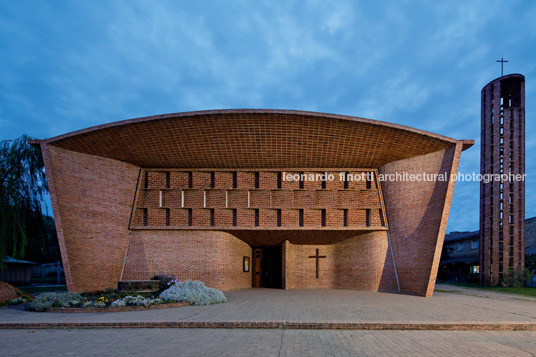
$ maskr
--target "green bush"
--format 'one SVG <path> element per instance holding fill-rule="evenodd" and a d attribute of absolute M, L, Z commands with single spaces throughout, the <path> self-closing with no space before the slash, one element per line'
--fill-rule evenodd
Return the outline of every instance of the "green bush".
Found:
<path fill-rule="evenodd" d="M 188 302 L 192 305 L 204 305 L 222 303 L 226 303 L 226 298 L 222 292 L 216 289 L 206 287 L 202 281 L 187 281 L 186 282 L 173 284 L 171 287 L 161 293 L 160 298 L 165 301 L 173 301 Z"/>
<path fill-rule="evenodd" d="M 530 255 L 526 255 L 525 258 L 525 267 L 534 273 L 536 272 L 536 254 L 532 254 Z"/>
<path fill-rule="evenodd" d="M 504 287 L 521 287 L 526 285 L 532 278 L 533 274 L 530 270 L 526 268 L 522 269 L 521 267 L 517 267 L 514 269 L 509 269 L 507 273 L 504 274 L 500 284 Z"/>
<path fill-rule="evenodd" d="M 80 294 L 76 293 L 50 292 L 45 292 L 36 297 L 34 300 L 24 306 L 28 310 L 41 311 L 39 312 L 45 311 L 49 308 L 54 307 L 65 307 L 74 306 L 80 304 L 83 298 Z"/>

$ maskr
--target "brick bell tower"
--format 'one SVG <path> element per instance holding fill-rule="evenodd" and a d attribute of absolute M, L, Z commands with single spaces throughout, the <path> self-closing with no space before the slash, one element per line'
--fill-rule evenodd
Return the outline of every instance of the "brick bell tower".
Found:
<path fill-rule="evenodd" d="M 495 180 L 488 182 L 480 181 L 480 285 L 497 285 L 508 270 L 524 266 L 524 251 L 525 185 L 523 180 Z M 481 174 L 525 174 L 525 77 L 520 74 L 510 74 L 495 79 L 482 88 L 481 97 Z M 507 62 L 502 60 L 497 62 Z"/>

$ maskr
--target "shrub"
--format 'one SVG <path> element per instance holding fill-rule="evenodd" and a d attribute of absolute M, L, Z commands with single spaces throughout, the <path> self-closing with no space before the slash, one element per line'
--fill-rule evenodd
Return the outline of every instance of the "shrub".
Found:
<path fill-rule="evenodd" d="M 534 273 L 536 272 L 536 254 L 525 255 L 525 267 Z"/>
<path fill-rule="evenodd" d="M 206 287 L 203 282 L 199 281 L 185 281 L 187 282 L 174 284 L 160 294 L 160 298 L 165 301 L 175 301 L 188 302 L 192 305 L 204 305 L 222 303 L 226 303 L 226 298 L 222 292 L 216 289 Z"/>
<path fill-rule="evenodd" d="M 80 304 L 82 300 L 82 296 L 77 293 L 47 292 L 39 295 L 31 302 L 25 305 L 25 308 L 29 310 L 44 311 L 51 307 L 65 307 L 74 306 Z"/>
<path fill-rule="evenodd" d="M 500 284 L 504 287 L 520 287 L 525 286 L 527 282 L 531 281 L 533 274 L 528 268 L 523 269 L 520 267 L 516 267 L 514 270 L 510 269 L 503 276 Z"/>
<path fill-rule="evenodd" d="M 175 277 L 174 275 L 170 274 L 159 274 L 161 275 L 156 275 L 150 280 L 156 280 L 160 281 L 160 285 L 159 292 L 161 292 L 167 289 L 172 285 L 179 282 Z"/>
<path fill-rule="evenodd" d="M 160 299 L 152 299 L 141 296 L 127 296 L 119 300 L 112 302 L 110 306 L 113 307 L 136 306 L 143 306 L 148 307 L 156 303 L 160 303 L 163 301 Z"/>
<path fill-rule="evenodd" d="M 103 308 L 107 307 L 107 304 L 105 302 L 101 301 L 86 301 L 82 303 L 81 307 L 86 308 Z"/>

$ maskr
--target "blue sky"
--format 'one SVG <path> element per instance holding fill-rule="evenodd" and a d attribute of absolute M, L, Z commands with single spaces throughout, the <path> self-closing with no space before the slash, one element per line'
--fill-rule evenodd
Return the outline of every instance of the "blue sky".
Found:
<path fill-rule="evenodd" d="M 528 178 L 526 184 L 526 217 L 536 216 L 536 170 L 533 163 L 536 152 L 536 126 L 534 119 L 536 96 L 536 1 L 517 1 L 264 1 L 24 1 L 0 0 L 0 139 L 12 139 L 25 133 L 38 138 L 49 137 L 95 125 L 130 118 L 163 113 L 224 108 L 269 108 L 307 110 L 357 116 L 398 123 L 438 133 L 458 139 L 475 139 L 477 145 L 463 153 L 460 168 L 461 173 L 479 172 L 480 128 L 480 90 L 486 83 L 500 75 L 500 65 L 494 61 L 503 57 L 510 62 L 505 65 L 505 73 L 523 73 L 526 77 L 526 160 Z M 447 231 L 478 229 L 479 183 L 457 183 Z"/>

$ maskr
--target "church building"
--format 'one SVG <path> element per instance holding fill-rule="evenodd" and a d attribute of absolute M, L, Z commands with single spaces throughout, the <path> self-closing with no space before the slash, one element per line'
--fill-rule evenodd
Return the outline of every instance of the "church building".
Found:
<path fill-rule="evenodd" d="M 470 140 L 458 140 L 405 126 L 356 117 L 302 111 L 245 109 L 187 112 L 146 117 L 105 124 L 47 139 L 32 141 L 42 149 L 66 278 L 69 291 L 94 291 L 116 286 L 119 281 L 146 280 L 158 274 L 172 274 L 180 280 L 201 280 L 208 286 L 225 291 L 255 287 L 293 289 L 347 289 L 398 292 L 431 297 L 434 288 L 454 187 L 451 175 L 456 175 L 461 153 L 474 143 Z"/>

